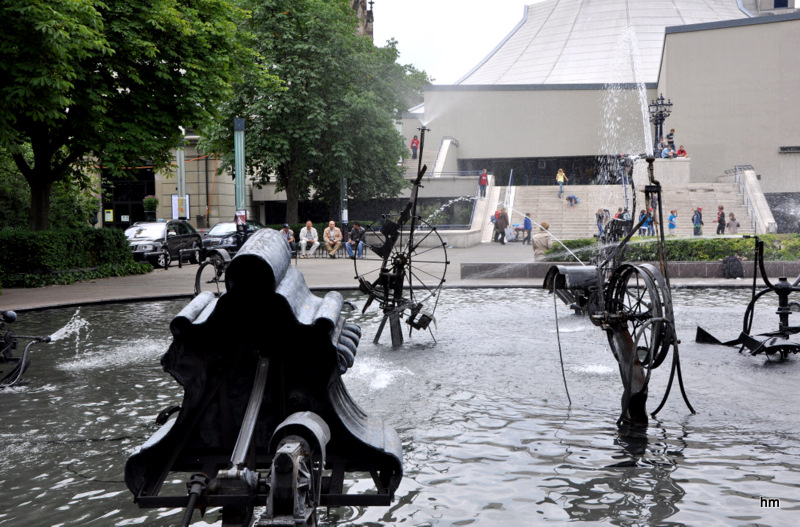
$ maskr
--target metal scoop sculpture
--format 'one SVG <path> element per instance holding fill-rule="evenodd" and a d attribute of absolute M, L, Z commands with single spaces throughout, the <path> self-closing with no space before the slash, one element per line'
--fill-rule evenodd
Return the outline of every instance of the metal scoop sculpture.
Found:
<path fill-rule="evenodd" d="M 755 239 L 755 252 L 751 300 L 748 304 L 743 317 L 743 328 L 738 338 L 723 343 L 698 325 L 695 342 L 731 346 L 740 346 L 740 354 L 746 347 L 752 355 L 765 354 L 768 358 L 777 355 L 781 360 L 785 360 L 790 353 L 800 353 L 800 341 L 796 336 L 800 331 L 800 326 L 789 324 L 789 316 L 795 312 L 800 312 L 800 303 L 789 300 L 792 293 L 800 292 L 800 275 L 791 284 L 786 277 L 779 277 L 778 282 L 773 284 L 769 279 L 764 264 L 764 242 L 756 236 L 751 237 Z M 778 307 L 776 311 L 779 320 L 777 330 L 755 335 L 751 334 L 755 311 L 757 304 L 766 298 L 769 293 L 774 293 L 778 298 Z M 757 292 L 756 287 L 756 278 L 759 273 L 766 287 Z"/>
<path fill-rule="evenodd" d="M 183 404 L 163 410 L 157 421 L 163 426 L 126 461 L 125 481 L 139 507 L 185 507 L 183 525 L 189 525 L 194 510 L 221 506 L 222 526 L 250 526 L 257 506 L 265 509 L 253 526 L 316 525 L 316 507 L 389 505 L 402 477 L 402 447 L 397 433 L 380 419 L 366 414 L 349 395 L 341 378 L 354 363 L 361 329 L 342 318 L 343 297 L 335 291 L 320 298 L 310 293 L 300 272 L 290 264 L 291 255 L 284 239 L 275 231 L 265 229 L 254 233 L 232 260 L 226 272 L 226 292 L 217 298 L 211 291 L 199 294 L 174 318 L 170 326 L 174 339 L 160 363 L 184 388 Z M 345 489 L 345 476 L 356 471 L 371 476 L 375 488 L 368 494 L 350 494 Z"/>
<path fill-rule="evenodd" d="M 5 323 L 16 323 L 17 315 L 14 311 L 6 310 L 0 310 L 0 389 L 23 384 L 22 377 L 31 364 L 30 351 L 33 345 L 37 343 L 50 343 L 52 339 L 48 336 L 29 336 L 17 335 L 11 330 L 5 330 Z M 29 340 L 21 356 L 15 355 L 20 339 Z"/>
<path fill-rule="evenodd" d="M 648 218 L 641 219 L 609 253 L 599 265 L 576 267 L 559 265 L 551 267 L 544 280 L 544 287 L 578 311 L 586 313 L 594 325 L 605 331 L 613 354 L 618 364 L 623 385 L 622 410 L 617 422 L 619 426 L 646 427 L 648 420 L 646 404 L 651 373 L 664 362 L 670 349 L 674 350 L 668 388 L 659 406 L 651 415 L 657 414 L 666 401 L 676 372 L 687 407 L 694 412 L 685 395 L 680 368 L 678 348 L 664 247 L 663 223 L 661 219 L 661 186 L 653 177 L 653 158 L 647 158 L 650 184 L 645 186 L 646 201 L 653 194 L 657 195 L 660 231 L 659 248 L 660 269 L 649 264 L 636 265 L 622 262 L 619 257 L 632 236 Z"/>
<path fill-rule="evenodd" d="M 388 320 L 393 348 L 401 346 L 404 340 L 401 322 L 404 316 L 409 327 L 409 335 L 413 329 L 426 330 L 434 319 L 434 314 L 449 263 L 447 259 L 446 244 L 439 235 L 436 229 L 417 215 L 418 192 L 427 166 L 421 164 L 426 127 L 421 127 L 421 132 L 418 174 L 413 184 L 410 199 L 399 216 L 384 215 L 382 220 L 367 228 L 365 236 L 368 241 L 369 253 L 364 259 L 355 259 L 355 269 L 360 291 L 369 296 L 362 311 L 366 311 L 373 301 L 377 300 L 384 315 L 374 339 L 377 343 Z"/>

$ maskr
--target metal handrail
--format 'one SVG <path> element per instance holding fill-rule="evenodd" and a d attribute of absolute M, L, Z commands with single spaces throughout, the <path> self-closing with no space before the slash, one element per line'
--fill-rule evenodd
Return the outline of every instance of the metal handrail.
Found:
<path fill-rule="evenodd" d="M 754 170 L 753 165 L 735 165 L 733 169 L 726 170 L 725 173 L 729 174 L 733 173 L 734 177 L 734 182 L 737 184 L 739 192 L 742 194 L 743 202 L 746 208 L 747 213 L 750 218 L 751 223 L 751 227 L 754 233 L 757 233 L 757 225 L 755 209 L 742 177 L 742 172 L 746 170 Z"/>

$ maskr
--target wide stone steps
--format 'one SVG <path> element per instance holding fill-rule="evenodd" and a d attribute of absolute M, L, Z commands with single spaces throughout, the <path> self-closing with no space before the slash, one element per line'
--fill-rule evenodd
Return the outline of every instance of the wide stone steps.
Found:
<path fill-rule="evenodd" d="M 567 185 L 561 199 L 557 197 L 558 186 L 518 186 L 514 189 L 510 212 L 511 223 L 522 223 L 525 213 L 530 212 L 533 220 L 537 222 L 545 220 L 550 223 L 550 230 L 557 238 L 566 239 L 591 237 L 596 234 L 595 214 L 599 208 L 608 209 L 613 216 L 624 203 L 622 185 Z M 739 234 L 753 233 L 750 219 L 735 186 L 727 183 L 694 183 L 683 186 L 662 186 L 663 217 L 665 225 L 671 209 L 678 209 L 676 234 L 680 236 L 692 236 L 691 217 L 696 206 L 702 207 L 704 216 L 704 235 L 715 235 L 717 207 L 722 204 L 727 215 L 732 211 L 740 223 Z M 494 203 L 500 202 L 506 194 L 505 187 L 500 187 L 488 198 Z M 637 190 L 637 210 L 631 214 L 636 219 L 644 206 L 644 193 Z M 575 195 L 580 199 L 577 205 L 570 207 L 566 199 L 567 195 Z"/>

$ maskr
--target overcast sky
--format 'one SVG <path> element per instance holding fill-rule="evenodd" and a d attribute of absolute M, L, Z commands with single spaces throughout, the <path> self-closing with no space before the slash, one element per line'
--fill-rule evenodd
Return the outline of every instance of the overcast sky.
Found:
<path fill-rule="evenodd" d="M 400 53 L 399 63 L 413 65 L 435 79 L 433 84 L 452 84 L 476 66 L 522 19 L 525 5 L 535 3 L 541 0 L 494 0 L 490 2 L 473 0 L 374 0 L 374 43 L 381 47 L 391 38 L 397 40 Z"/>

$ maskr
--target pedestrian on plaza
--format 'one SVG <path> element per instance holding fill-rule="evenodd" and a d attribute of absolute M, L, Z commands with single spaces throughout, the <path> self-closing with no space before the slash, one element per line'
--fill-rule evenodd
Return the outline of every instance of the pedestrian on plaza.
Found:
<path fill-rule="evenodd" d="M 347 251 L 348 255 L 351 259 L 362 258 L 362 252 L 364 243 L 363 238 L 365 234 L 365 230 L 360 226 L 360 222 L 354 220 L 353 225 L 353 229 L 350 231 L 350 235 L 345 247 Z"/>
<path fill-rule="evenodd" d="M 654 213 L 654 211 L 651 207 L 648 214 L 647 229 L 647 236 L 655 236 L 655 230 L 657 223 Z"/>
<path fill-rule="evenodd" d="M 549 224 L 546 220 L 539 223 L 541 229 L 532 238 L 532 247 L 534 254 L 534 261 L 543 260 L 545 252 L 551 248 L 553 240 L 552 237 L 548 230 L 549 228 Z"/>
<path fill-rule="evenodd" d="M 716 231 L 716 235 L 725 235 L 726 220 L 726 216 L 724 212 L 724 208 L 723 205 L 718 205 L 718 212 L 717 221 L 718 225 Z"/>
<path fill-rule="evenodd" d="M 676 224 L 677 214 L 677 210 L 671 210 L 670 215 L 668 219 L 668 232 L 670 236 L 675 235 L 675 230 L 677 226 Z"/>
<path fill-rule="evenodd" d="M 479 179 L 480 195 L 481 199 L 486 197 L 486 189 L 488 185 L 488 179 L 487 170 L 483 169 Z"/>
<path fill-rule="evenodd" d="M 570 195 L 566 198 L 569 204 L 570 208 L 574 207 L 574 205 L 579 203 L 579 198 L 574 195 Z"/>
<path fill-rule="evenodd" d="M 604 209 L 600 208 L 596 214 L 596 224 L 598 229 L 598 233 L 597 237 L 598 239 L 602 237 L 604 233 L 603 225 L 605 218 L 605 213 Z"/>
<path fill-rule="evenodd" d="M 502 207 L 500 210 L 500 214 L 497 218 L 496 228 L 499 232 L 499 241 L 503 246 L 506 242 L 506 229 L 510 223 L 506 207 Z"/>
<path fill-rule="evenodd" d="M 638 221 L 641 223 L 639 229 L 639 236 L 645 236 L 647 231 L 648 224 L 646 210 L 642 209 L 639 216 Z"/>
<path fill-rule="evenodd" d="M 681 157 L 685 158 L 689 156 L 683 145 L 680 145 L 680 146 L 676 152 L 676 157 Z"/>
<path fill-rule="evenodd" d="M 294 252 L 295 250 L 295 240 L 293 231 L 290 228 L 289 224 L 284 224 L 282 230 L 280 231 L 286 240 L 289 246 L 291 251 Z"/>
<path fill-rule="evenodd" d="M 498 208 L 495 213 L 490 216 L 490 221 L 493 225 L 492 239 L 490 240 L 493 242 L 497 242 L 499 237 L 498 227 L 497 226 L 497 221 L 500 214 L 500 210 Z"/>
<path fill-rule="evenodd" d="M 313 226 L 311 220 L 308 220 L 305 225 L 300 231 L 299 237 L 299 241 L 301 252 L 300 258 L 309 258 L 312 253 L 313 255 L 320 245 L 318 238 L 318 232 Z M 308 244 L 311 244 L 311 249 L 307 252 L 307 248 Z"/>
<path fill-rule="evenodd" d="M 341 230 L 336 226 L 335 222 L 331 220 L 328 227 L 324 231 L 323 238 L 325 246 L 330 258 L 336 258 L 336 253 L 341 245 L 343 238 Z"/>
<path fill-rule="evenodd" d="M 532 222 L 530 213 L 526 213 L 524 218 L 523 227 L 525 232 L 525 236 L 522 241 L 523 244 L 531 244 L 532 228 Z"/>
<path fill-rule="evenodd" d="M 702 227 L 704 224 L 702 218 L 702 208 L 697 206 L 692 217 L 693 231 L 694 236 L 702 236 Z"/>
<path fill-rule="evenodd" d="M 729 234 L 738 234 L 738 229 L 740 225 L 733 212 L 729 213 L 729 219 L 727 223 L 727 229 Z"/>
<path fill-rule="evenodd" d="M 558 197 L 561 198 L 563 191 L 563 186 L 565 182 L 569 182 L 568 178 L 564 172 L 563 168 L 559 168 L 556 176 L 556 180 L 558 184 L 559 188 Z"/>
<path fill-rule="evenodd" d="M 417 159 L 417 151 L 419 146 L 419 142 L 418 137 L 414 135 L 411 141 L 410 146 L 412 153 L 412 159 Z"/>

